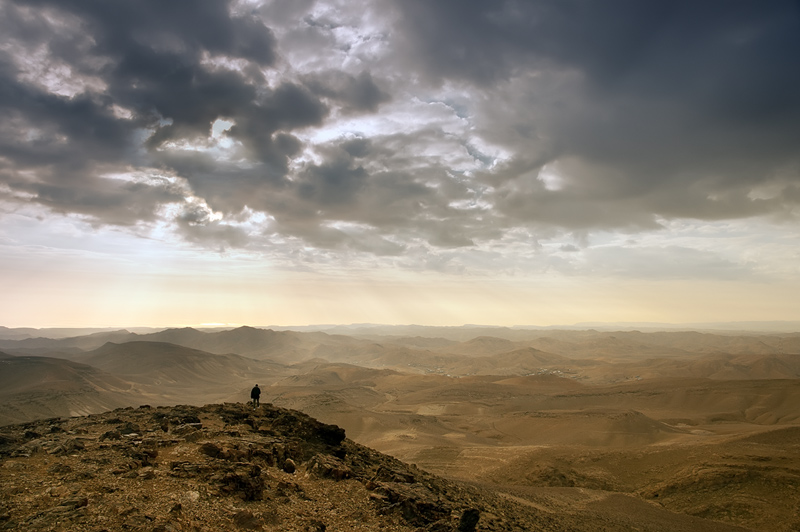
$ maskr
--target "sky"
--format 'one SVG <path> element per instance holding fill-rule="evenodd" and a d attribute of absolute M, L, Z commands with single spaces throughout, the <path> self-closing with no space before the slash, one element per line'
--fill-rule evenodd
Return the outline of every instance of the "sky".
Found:
<path fill-rule="evenodd" d="M 800 5 L 797 1 L 471 0 L 0 0 L 0 325 L 52 327 L 201 325 L 206 324 L 293 325 L 331 323 L 550 325 L 587 321 L 696 322 L 800 319 Z"/>

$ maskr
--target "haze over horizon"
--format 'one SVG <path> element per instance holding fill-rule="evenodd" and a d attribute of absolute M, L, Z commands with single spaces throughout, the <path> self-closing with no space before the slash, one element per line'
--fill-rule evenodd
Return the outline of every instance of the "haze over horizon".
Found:
<path fill-rule="evenodd" d="M 550 325 L 589 322 L 701 323 L 800 320 L 800 9 L 796 2 L 647 2 L 391 0 L 209 0 L 141 1 L 0 0 L 0 324 L 10 327 L 74 327 L 226 324 L 415 323 L 426 325 Z"/>

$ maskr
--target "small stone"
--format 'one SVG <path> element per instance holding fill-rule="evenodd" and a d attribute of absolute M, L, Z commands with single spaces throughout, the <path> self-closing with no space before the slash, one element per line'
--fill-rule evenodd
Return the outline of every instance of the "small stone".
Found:
<path fill-rule="evenodd" d="M 88 505 L 88 499 L 83 496 L 75 496 L 62 500 L 59 504 L 60 507 L 64 507 L 70 509 L 74 509 L 83 507 Z"/>
<path fill-rule="evenodd" d="M 198 441 L 204 438 L 205 434 L 201 431 L 197 430 L 189 433 L 184 436 L 185 441 L 193 443 Z"/>
<path fill-rule="evenodd" d="M 158 455 L 158 449 L 154 446 L 148 446 L 140 448 L 140 452 L 148 460 L 154 460 Z"/>
<path fill-rule="evenodd" d="M 327 526 L 321 521 L 317 520 L 313 520 L 305 526 L 305 532 L 326 532 Z"/>
<path fill-rule="evenodd" d="M 311 458 L 306 466 L 309 476 L 314 476 L 320 478 L 330 478 L 336 480 L 342 480 L 353 477 L 353 474 L 349 467 L 337 458 L 329 455 L 318 454 Z"/>
<path fill-rule="evenodd" d="M 233 521 L 238 527 L 246 529 L 257 529 L 262 528 L 263 524 L 262 520 L 247 510 L 242 510 L 234 514 Z"/>
<path fill-rule="evenodd" d="M 193 424 L 185 424 L 175 428 L 172 432 L 177 435 L 182 436 L 192 433 L 197 432 L 198 428 Z"/>
<path fill-rule="evenodd" d="M 57 463 L 47 469 L 48 473 L 53 474 L 66 474 L 72 472 L 72 468 L 67 464 Z"/>
<path fill-rule="evenodd" d="M 123 435 L 128 435 L 137 434 L 141 433 L 141 428 L 137 425 L 131 422 L 127 422 L 121 426 L 118 430 Z"/>
<path fill-rule="evenodd" d="M 211 442 L 207 442 L 200 446 L 199 449 L 200 452 L 206 455 L 214 458 L 218 457 L 222 454 L 223 450 L 221 446 L 215 443 Z"/>
<path fill-rule="evenodd" d="M 475 532 L 477 524 L 480 518 L 480 511 L 476 509 L 472 508 L 464 511 L 461 516 L 458 528 L 458 532 Z"/>
<path fill-rule="evenodd" d="M 232 471 L 225 474 L 218 482 L 223 493 L 235 494 L 247 501 L 261 500 L 264 489 L 266 486 L 263 478 L 259 475 L 254 475 L 254 470 L 251 468 L 247 470 Z"/>
<path fill-rule="evenodd" d="M 84 443 L 80 440 L 76 438 L 71 438 L 60 445 L 49 451 L 48 450 L 49 454 L 57 455 L 60 454 L 69 454 L 74 452 L 83 450 L 85 447 Z"/>
<path fill-rule="evenodd" d="M 282 470 L 283 469 L 286 473 L 293 474 L 296 470 L 296 465 L 294 461 L 289 458 L 284 462 Z"/>
<path fill-rule="evenodd" d="M 102 434 L 99 439 L 102 441 L 109 439 L 114 440 L 120 440 L 122 436 L 120 432 L 116 430 L 111 430 Z"/>

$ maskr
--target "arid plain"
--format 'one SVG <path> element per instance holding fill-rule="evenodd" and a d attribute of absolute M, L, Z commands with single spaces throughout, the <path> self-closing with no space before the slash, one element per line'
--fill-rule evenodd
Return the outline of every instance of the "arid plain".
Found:
<path fill-rule="evenodd" d="M 263 389 L 262 401 L 304 412 L 324 422 L 342 426 L 350 439 L 433 473 L 470 482 L 546 514 L 606 515 L 644 530 L 800 530 L 800 333 L 662 332 L 485 328 L 362 327 L 315 331 L 272 330 L 246 327 L 230 330 L 171 329 L 154 332 L 105 331 L 73 336 L 63 331 L 51 338 L 34 337 L 35 331 L 0 329 L 0 424 L 6 425 L 53 417 L 86 415 L 125 406 L 245 402 L 254 383 Z"/>

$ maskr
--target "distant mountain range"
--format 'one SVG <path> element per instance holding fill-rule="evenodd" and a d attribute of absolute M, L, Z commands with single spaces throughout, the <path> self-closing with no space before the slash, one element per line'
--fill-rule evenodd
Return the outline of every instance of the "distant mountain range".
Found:
<path fill-rule="evenodd" d="M 800 334 L 731 335 L 681 331 L 664 332 L 482 328 L 431 329 L 427 332 L 447 332 L 451 338 L 395 335 L 348 336 L 321 332 L 278 331 L 244 326 L 230 330 L 204 332 L 193 328 L 168 329 L 155 332 L 139 333 L 123 330 L 99 332 L 73 337 L 0 340 L 0 363 L 3 369 L 0 396 L 0 423 L 80 412 L 93 412 L 121 405 L 195 403 L 247 400 L 247 392 L 256 383 L 272 385 L 291 377 L 295 391 L 301 382 L 331 385 L 327 377 L 302 378 L 329 364 L 340 364 L 372 370 L 389 370 L 405 375 L 437 375 L 450 377 L 551 375 L 591 384 L 623 383 L 640 379 L 697 378 L 721 380 L 800 379 Z M 400 327 L 393 332 L 421 332 Z M 368 391 L 361 384 L 356 397 Z"/>
<path fill-rule="evenodd" d="M 358 324 L 323 324 L 296 326 L 258 325 L 257 329 L 270 329 L 274 331 L 319 332 L 352 336 L 417 336 L 431 338 L 448 338 L 462 341 L 480 335 L 504 337 L 517 331 L 580 330 L 593 329 L 605 331 L 622 331 L 637 330 L 650 332 L 661 331 L 707 331 L 750 333 L 781 333 L 800 332 L 800 321 L 787 321 L 747 321 L 676 323 L 656 322 L 582 322 L 570 325 L 558 325 L 542 326 L 530 325 L 500 326 L 468 324 L 457 326 L 394 325 L 364 323 Z M 27 327 L 13 328 L 0 326 L 0 340 L 22 340 L 32 338 L 58 339 L 117 332 L 120 328 L 31 328 Z M 124 331 L 141 335 L 157 333 L 166 330 L 181 330 L 176 328 L 126 327 Z M 195 327 L 190 329 L 202 332 L 220 332 L 234 329 L 237 327 Z"/>

